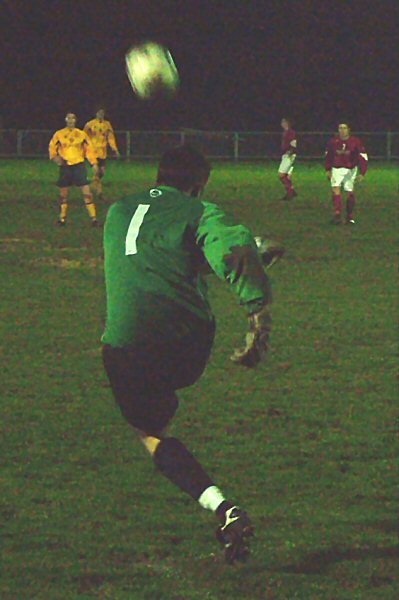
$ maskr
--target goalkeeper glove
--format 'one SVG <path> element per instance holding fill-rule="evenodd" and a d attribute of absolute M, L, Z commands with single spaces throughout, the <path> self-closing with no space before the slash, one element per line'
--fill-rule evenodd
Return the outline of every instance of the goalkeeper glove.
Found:
<path fill-rule="evenodd" d="M 255 367 L 262 359 L 267 352 L 269 336 L 271 328 L 271 319 L 267 304 L 261 310 L 249 316 L 249 329 L 245 339 L 245 347 L 240 349 L 236 349 L 230 359 L 236 363 L 251 368 Z"/>
<path fill-rule="evenodd" d="M 258 254 L 266 271 L 268 269 L 283 256 L 285 252 L 285 248 L 279 243 L 261 236 L 255 236 L 254 239 L 258 250 Z"/>

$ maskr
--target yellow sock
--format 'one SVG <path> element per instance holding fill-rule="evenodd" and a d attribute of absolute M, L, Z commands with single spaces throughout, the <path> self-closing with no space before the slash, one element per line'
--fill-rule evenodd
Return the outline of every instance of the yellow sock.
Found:
<path fill-rule="evenodd" d="M 86 208 L 90 217 L 94 220 L 96 219 L 96 207 L 93 201 L 92 195 L 85 195 L 84 198 Z"/>
<path fill-rule="evenodd" d="M 66 219 L 67 212 L 68 208 L 68 204 L 66 202 L 62 202 L 60 206 L 60 212 L 59 219 L 62 221 Z"/>
<path fill-rule="evenodd" d="M 158 438 L 151 436 L 141 436 L 141 440 L 144 445 L 150 454 L 153 455 L 155 452 L 161 440 Z"/>

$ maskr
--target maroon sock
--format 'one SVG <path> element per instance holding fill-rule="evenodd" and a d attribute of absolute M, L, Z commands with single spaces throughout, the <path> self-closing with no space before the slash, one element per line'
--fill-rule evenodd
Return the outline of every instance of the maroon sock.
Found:
<path fill-rule="evenodd" d="M 342 202 L 341 195 L 339 194 L 337 195 L 333 194 L 333 197 L 332 195 L 334 210 L 336 215 L 340 215 L 341 214 Z"/>
<path fill-rule="evenodd" d="M 346 205 L 346 209 L 347 217 L 348 219 L 352 219 L 353 215 L 353 212 L 355 204 L 355 196 L 353 192 L 349 192 Z"/>
<path fill-rule="evenodd" d="M 287 174 L 285 174 L 282 178 L 282 182 L 286 190 L 287 194 L 288 194 L 292 193 L 293 189 L 292 183 L 290 178 L 289 178 Z"/>
<path fill-rule="evenodd" d="M 225 514 L 227 510 L 228 510 L 234 506 L 231 502 L 227 501 L 223 501 L 216 510 L 216 514 L 219 519 L 223 522 L 225 518 Z"/>

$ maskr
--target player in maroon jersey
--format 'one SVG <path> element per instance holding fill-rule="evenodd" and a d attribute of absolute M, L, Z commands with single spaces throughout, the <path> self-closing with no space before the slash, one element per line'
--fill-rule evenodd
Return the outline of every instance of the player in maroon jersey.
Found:
<path fill-rule="evenodd" d="M 355 201 L 354 188 L 355 182 L 360 182 L 366 173 L 368 165 L 368 157 L 365 149 L 361 141 L 356 137 L 351 135 L 350 129 L 348 123 L 342 123 L 338 125 L 338 135 L 333 137 L 329 142 L 327 146 L 325 158 L 325 168 L 328 178 L 331 182 L 334 213 L 333 224 L 341 224 L 341 211 L 342 207 L 341 186 L 348 193 L 346 205 L 346 224 L 353 225 L 355 222 L 353 216 Z"/>
<path fill-rule="evenodd" d="M 278 172 L 280 181 L 284 185 L 286 193 L 282 200 L 290 200 L 297 195 L 297 193 L 292 184 L 291 177 L 293 170 L 293 166 L 296 156 L 297 143 L 295 131 L 292 128 L 291 120 L 285 116 L 281 121 L 281 126 L 283 130 L 281 145 L 282 156 Z"/>

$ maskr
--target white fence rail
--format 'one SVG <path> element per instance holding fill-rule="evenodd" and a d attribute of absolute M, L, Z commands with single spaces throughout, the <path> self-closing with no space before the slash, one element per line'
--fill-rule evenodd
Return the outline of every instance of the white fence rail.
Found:
<path fill-rule="evenodd" d="M 239 160 L 252 160 L 279 159 L 281 132 L 241 132 L 184 130 L 186 131 L 116 131 L 117 142 L 122 156 L 131 159 L 156 159 L 166 148 L 186 141 L 195 144 L 211 159 Z M 48 142 L 55 131 L 30 129 L 28 130 L 0 129 L 0 157 L 41 158 L 48 156 Z M 355 132 L 364 142 L 370 158 L 385 160 L 399 159 L 399 132 Z M 306 131 L 298 133 L 298 159 L 321 159 L 324 155 L 325 147 L 333 132 L 319 132 Z"/>

